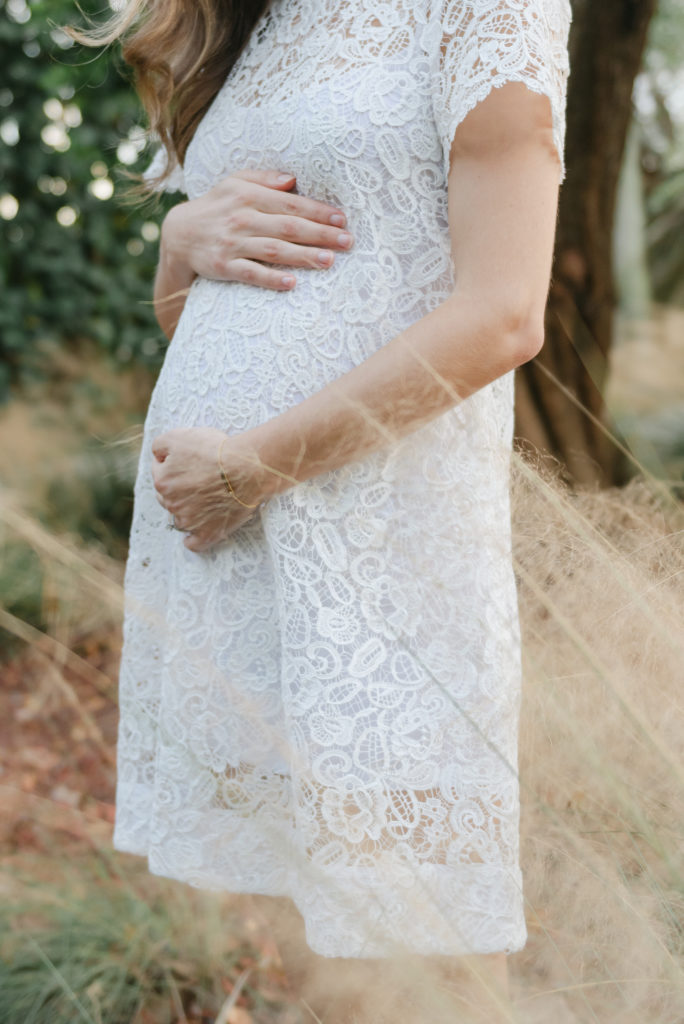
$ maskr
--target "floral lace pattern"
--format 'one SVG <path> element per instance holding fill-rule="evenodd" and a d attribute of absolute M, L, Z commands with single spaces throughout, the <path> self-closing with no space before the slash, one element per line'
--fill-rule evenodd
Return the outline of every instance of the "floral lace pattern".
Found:
<path fill-rule="evenodd" d="M 281 168 L 296 174 L 299 192 L 339 204 L 347 214 L 356 245 L 325 272 L 299 270 L 296 290 L 279 294 L 247 285 L 195 279 L 165 359 L 146 417 L 127 567 L 114 847 L 147 856 L 151 871 L 204 888 L 291 896 L 302 912 L 311 949 L 325 956 L 372 957 L 407 947 L 421 954 L 518 951 L 526 940 L 518 834 L 517 732 L 520 695 L 520 641 L 511 553 L 508 478 L 513 422 L 513 373 L 505 374 L 426 426 L 379 452 L 298 485 L 269 501 L 225 543 L 202 555 L 187 551 L 155 497 L 149 470 L 153 437 L 174 426 L 211 425 L 238 433 L 277 415 L 340 376 L 443 301 L 453 289 L 446 204 L 449 143 L 461 119 L 494 87 L 516 80 L 549 97 L 562 176 L 569 3 L 561 0 L 275 0 L 257 26 L 169 183 L 195 198 L 238 168 Z"/>

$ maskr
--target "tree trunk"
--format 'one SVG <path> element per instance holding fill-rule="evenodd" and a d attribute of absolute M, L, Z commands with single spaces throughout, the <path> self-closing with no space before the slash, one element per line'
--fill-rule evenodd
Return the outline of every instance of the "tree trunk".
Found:
<path fill-rule="evenodd" d="M 516 446 L 522 450 L 540 449 L 562 463 L 567 479 L 575 484 L 623 484 L 630 474 L 629 464 L 605 432 L 618 433 L 608 419 L 602 398 L 612 340 L 615 297 L 612 260 L 612 240 L 617 187 L 628 128 L 631 120 L 633 83 L 640 66 L 649 25 L 658 0 L 573 0 L 573 21 L 571 30 L 566 143 L 567 174 L 561 190 L 554 267 L 546 316 L 546 341 L 539 355 L 516 372 Z"/>

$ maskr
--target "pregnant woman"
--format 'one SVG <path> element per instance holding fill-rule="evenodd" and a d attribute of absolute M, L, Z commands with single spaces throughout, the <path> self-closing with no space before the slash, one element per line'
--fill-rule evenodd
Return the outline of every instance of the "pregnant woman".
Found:
<path fill-rule="evenodd" d="M 146 418 L 127 568 L 114 846 L 147 857 L 151 873 L 294 908 L 312 960 L 377 980 L 390 962 L 469 966 L 488 983 L 493 999 L 481 1019 L 505 1020 L 506 955 L 523 948 L 527 937 L 519 856 L 518 718 L 520 695 L 520 637 L 510 542 L 509 469 L 513 419 L 513 371 L 541 348 L 563 154 L 569 0 L 212 0 L 131 0 L 90 43 L 126 37 L 124 52 L 163 148 L 149 172 L 153 187 L 181 188 L 187 196 L 165 219 L 154 295 L 160 323 L 171 340 Z M 470 1020 L 421 1004 L 408 971 L 405 1011 L 389 1010 L 387 1020 Z M 325 1021 L 385 1020 L 379 1007 L 353 1018 L 318 985 Z"/>

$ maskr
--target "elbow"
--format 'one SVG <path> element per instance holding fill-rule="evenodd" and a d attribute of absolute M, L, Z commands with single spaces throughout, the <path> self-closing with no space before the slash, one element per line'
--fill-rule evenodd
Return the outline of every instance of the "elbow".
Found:
<path fill-rule="evenodd" d="M 500 372 L 507 372 L 533 359 L 541 351 L 545 338 L 545 319 L 546 295 L 542 298 L 522 295 L 524 288 L 510 289 L 508 295 L 501 293 L 493 295 L 490 288 L 486 294 L 478 293 L 471 297 L 471 307 L 481 335 L 501 368 Z"/>
<path fill-rule="evenodd" d="M 544 342 L 545 335 L 544 314 L 533 314 L 528 310 L 513 306 L 502 318 L 504 322 L 501 334 L 505 339 L 505 358 L 511 370 L 533 359 L 540 351 Z"/>
<path fill-rule="evenodd" d="M 537 356 L 544 344 L 545 335 L 544 322 L 534 319 L 520 325 L 513 333 L 511 337 L 511 355 L 513 363 L 513 368 L 520 366 Z"/>
<path fill-rule="evenodd" d="M 489 371 L 495 377 L 512 370 L 533 359 L 541 351 L 545 338 L 544 310 L 545 303 L 528 304 L 514 300 L 502 301 L 500 295 L 495 307 L 491 302 L 492 297 L 490 292 L 487 296 L 477 295 L 465 304 L 462 298 L 456 294 L 452 297 L 453 309 L 451 316 L 461 323 L 470 325 L 464 329 L 468 333 L 472 332 L 480 359 L 485 351 Z"/>

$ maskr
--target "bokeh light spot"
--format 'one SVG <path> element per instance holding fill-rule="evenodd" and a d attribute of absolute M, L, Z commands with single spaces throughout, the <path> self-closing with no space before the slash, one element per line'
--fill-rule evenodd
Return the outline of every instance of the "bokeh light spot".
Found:
<path fill-rule="evenodd" d="M 96 178 L 89 183 L 88 188 L 91 193 L 97 198 L 104 201 L 112 197 L 114 190 L 114 185 L 110 178 Z"/>
<path fill-rule="evenodd" d="M 56 218 L 59 224 L 64 227 L 69 227 L 74 224 L 77 218 L 77 212 L 72 206 L 63 206 L 56 212 Z"/>
<path fill-rule="evenodd" d="M 78 127 L 82 122 L 82 114 L 80 109 L 75 103 L 70 103 L 64 109 L 64 120 L 67 126 L 70 128 Z"/>
<path fill-rule="evenodd" d="M 63 117 L 64 111 L 63 105 L 59 99 L 53 97 L 46 100 L 43 104 L 43 109 L 45 116 L 54 121 L 59 120 Z"/>
<path fill-rule="evenodd" d="M 17 121 L 13 118 L 8 118 L 0 123 L 0 138 L 7 146 L 13 146 L 18 143 L 20 136 L 19 127 Z"/>
<path fill-rule="evenodd" d="M 26 0 L 7 0 L 6 7 L 7 12 L 10 18 L 16 22 L 22 24 L 30 20 L 31 13 Z"/>
<path fill-rule="evenodd" d="M 51 123 L 44 126 L 41 132 L 41 138 L 47 146 L 60 152 L 66 152 L 70 147 L 71 143 L 69 138 L 63 125 L 59 123 Z"/>
<path fill-rule="evenodd" d="M 141 235 L 146 242 L 154 242 L 158 240 L 160 233 L 160 229 L 157 223 L 152 221 L 144 222 L 141 228 Z"/>
<path fill-rule="evenodd" d="M 12 220 L 17 215 L 19 208 L 19 203 L 15 196 L 5 192 L 0 198 L 0 217 L 5 220 Z"/>
<path fill-rule="evenodd" d="M 120 143 L 117 148 L 117 158 L 120 163 L 127 165 L 133 164 L 136 160 L 138 156 L 138 150 L 134 143 L 128 140 L 127 140 Z"/>

